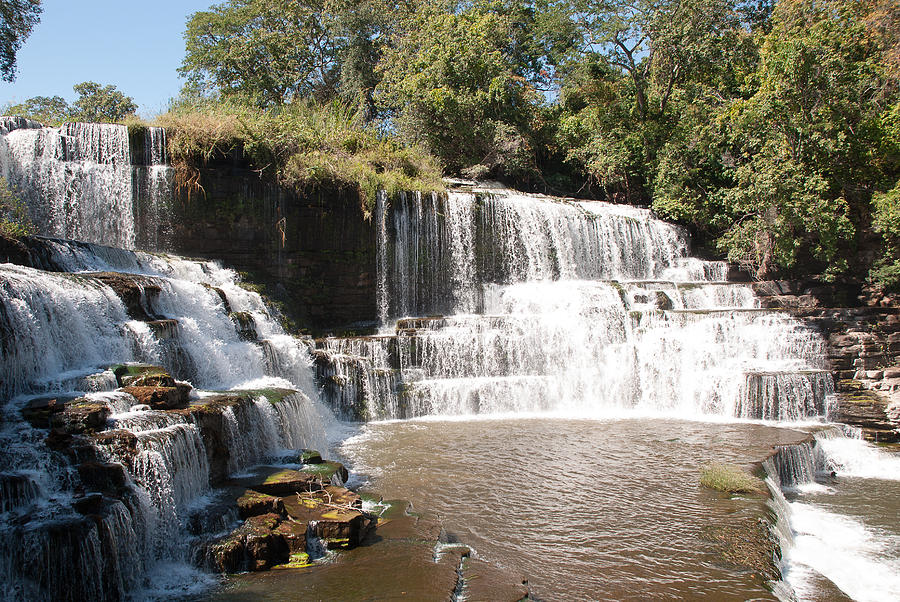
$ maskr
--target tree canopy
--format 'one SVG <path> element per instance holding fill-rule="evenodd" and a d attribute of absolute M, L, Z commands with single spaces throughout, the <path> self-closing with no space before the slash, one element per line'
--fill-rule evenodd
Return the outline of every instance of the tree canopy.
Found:
<path fill-rule="evenodd" d="M 68 121 L 116 122 L 135 114 L 137 106 L 132 98 L 125 95 L 113 85 L 102 86 L 97 83 L 89 81 L 76 84 L 72 89 L 79 95 L 71 106 L 63 97 L 57 96 L 49 97 L 39 96 L 28 99 L 22 103 L 8 106 L 4 114 L 27 117 L 46 124 L 57 124 Z"/>
<path fill-rule="evenodd" d="M 16 54 L 39 21 L 42 10 L 41 0 L 0 0 L 0 79 L 10 82 L 14 81 L 16 76 Z"/>

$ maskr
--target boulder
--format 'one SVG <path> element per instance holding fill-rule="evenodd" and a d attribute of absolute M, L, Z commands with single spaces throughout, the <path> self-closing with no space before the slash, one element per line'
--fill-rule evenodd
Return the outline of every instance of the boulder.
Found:
<path fill-rule="evenodd" d="M 112 492 L 126 486 L 128 482 L 128 478 L 123 465 L 119 463 L 86 462 L 79 465 L 77 468 L 83 484 L 88 491 Z"/>
<path fill-rule="evenodd" d="M 62 411 L 52 414 L 50 418 L 51 427 L 61 429 L 67 433 L 76 434 L 99 431 L 105 428 L 107 420 L 111 412 L 108 406 L 105 402 L 92 401 L 85 398 L 79 398 L 66 403 Z"/>
<path fill-rule="evenodd" d="M 240 518 L 245 519 L 254 516 L 269 514 L 284 516 L 285 512 L 284 504 L 279 497 L 268 495 L 251 490 L 246 490 L 237 501 Z"/>
<path fill-rule="evenodd" d="M 242 479 L 238 482 L 258 492 L 274 496 L 286 496 L 301 492 L 310 492 L 322 489 L 322 482 L 320 476 L 313 473 L 284 469 L 271 472 L 267 471 L 258 478 L 247 480 Z"/>
<path fill-rule="evenodd" d="M 50 422 L 51 416 L 64 410 L 67 403 L 79 398 L 77 395 L 60 395 L 31 400 L 21 411 L 23 418 L 30 423 L 36 428 L 50 428 Z"/>
<path fill-rule="evenodd" d="M 223 539 L 208 546 L 207 555 L 213 568 L 223 573 L 231 573 L 249 570 L 254 571 L 266 570 L 276 565 L 285 563 L 290 561 L 291 548 L 283 533 L 274 532 L 281 524 L 282 518 L 272 513 L 248 518 L 242 526 Z"/>
<path fill-rule="evenodd" d="M 315 475 L 320 479 L 322 483 L 331 483 L 336 485 L 340 485 L 346 482 L 349 478 L 349 474 L 346 468 L 340 462 L 326 461 L 321 461 L 317 463 L 309 463 L 302 468 L 301 472 Z"/>
<path fill-rule="evenodd" d="M 110 287 L 122 301 L 131 317 L 136 320 L 148 322 L 155 321 L 158 317 L 152 309 L 153 303 L 161 292 L 161 288 L 154 278 L 146 276 L 113 272 L 102 272 L 84 275 L 103 283 Z"/>
<path fill-rule="evenodd" d="M 135 380 L 141 377 L 156 375 L 167 375 L 167 371 L 163 367 L 150 364 L 120 364 L 109 367 L 115 376 L 120 387 L 128 386 L 134 383 Z"/>
<path fill-rule="evenodd" d="M 145 404 L 156 410 L 167 410 L 183 408 L 188 406 L 191 387 L 185 383 L 175 383 L 175 386 L 125 386 L 121 390 L 134 396 L 138 404 Z M 172 378 L 167 375 L 158 375 L 153 377 L 147 376 L 141 378 Z"/>
<path fill-rule="evenodd" d="M 654 302 L 657 308 L 661 310 L 672 310 L 674 306 L 671 299 L 665 292 L 661 291 L 655 291 L 655 298 Z"/>
<path fill-rule="evenodd" d="M 328 548 L 352 548 L 358 546 L 375 526 L 377 521 L 375 516 L 361 510 L 359 496 L 341 487 L 328 486 L 320 491 L 302 493 L 284 500 L 286 510 L 289 517 L 297 521 L 309 524 L 311 533 L 323 540 Z"/>

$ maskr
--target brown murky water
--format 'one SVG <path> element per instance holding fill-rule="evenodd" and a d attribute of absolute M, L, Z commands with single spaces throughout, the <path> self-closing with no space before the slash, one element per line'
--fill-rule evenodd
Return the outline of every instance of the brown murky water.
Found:
<path fill-rule="evenodd" d="M 528 575 L 533 595 L 544 600 L 703 599 L 730 600 L 769 599 L 773 597 L 761 576 L 728 561 L 709 535 L 724 527 L 752 524 L 766 512 L 762 496 L 730 497 L 699 487 L 699 466 L 714 460 L 742 464 L 762 459 L 773 445 L 794 442 L 803 434 L 795 430 L 745 423 L 706 423 L 660 419 L 580 420 L 539 418 L 494 420 L 389 422 L 370 424 L 340 448 L 370 489 L 390 498 L 409 498 L 416 508 L 439 514 L 447 530 L 475 548 L 479 557 L 498 566 Z"/>

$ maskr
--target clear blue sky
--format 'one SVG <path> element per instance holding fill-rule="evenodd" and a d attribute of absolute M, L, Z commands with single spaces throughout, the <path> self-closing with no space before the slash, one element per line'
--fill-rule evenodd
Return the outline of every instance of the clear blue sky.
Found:
<path fill-rule="evenodd" d="M 223 0 L 153 0 L 141 2 L 130 0 L 43 0 L 43 11 L 40 22 L 17 54 L 18 76 L 14 83 L 0 82 L 0 107 L 9 102 L 21 102 L 30 97 L 59 95 L 71 102 L 76 96 L 71 86 L 84 81 L 94 81 L 103 85 L 112 84 L 139 104 L 139 115 L 149 118 L 165 110 L 170 98 L 177 96 L 183 82 L 176 72 L 184 55 L 183 33 L 188 16 Z"/>

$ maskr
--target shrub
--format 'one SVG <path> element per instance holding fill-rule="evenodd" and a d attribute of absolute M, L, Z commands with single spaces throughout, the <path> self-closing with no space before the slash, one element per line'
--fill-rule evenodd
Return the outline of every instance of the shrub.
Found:
<path fill-rule="evenodd" d="M 25 236 L 33 233 L 34 229 L 29 217 L 25 203 L 11 190 L 5 178 L 0 177 L 0 235 L 11 237 Z"/>
<path fill-rule="evenodd" d="M 176 185 L 190 191 L 199 189 L 198 169 L 217 155 L 224 155 L 239 147 L 262 176 L 272 178 L 287 189 L 300 193 L 326 185 L 355 188 L 359 193 L 365 212 L 370 212 L 374 206 L 377 189 L 383 189 L 390 193 L 400 190 L 443 190 L 440 167 L 434 158 L 414 147 L 403 146 L 364 124 L 356 109 L 339 102 L 320 104 L 300 100 L 271 110 L 230 101 L 197 101 L 176 106 L 158 118 L 158 124 L 169 129 L 169 150 L 176 172 Z"/>

